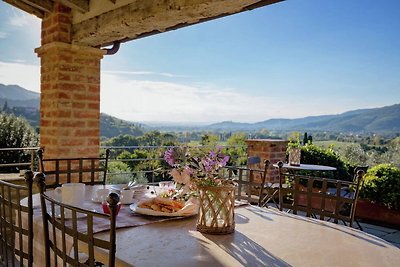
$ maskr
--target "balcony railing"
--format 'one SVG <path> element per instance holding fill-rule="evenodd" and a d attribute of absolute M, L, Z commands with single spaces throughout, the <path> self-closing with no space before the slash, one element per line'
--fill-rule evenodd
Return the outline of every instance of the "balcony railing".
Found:
<path fill-rule="evenodd" d="M 166 150 L 174 146 L 101 146 L 102 154 L 107 148 L 110 151 L 109 164 L 107 175 L 107 182 L 115 184 L 118 183 L 125 183 L 129 181 L 136 180 L 142 183 L 156 183 L 162 180 L 167 180 L 171 179 L 168 173 L 169 167 L 163 157 Z M 29 169 L 33 171 L 38 171 L 38 167 L 37 152 L 40 147 L 28 147 L 24 148 L 0 148 L 0 172 L 7 173 L 17 173 L 21 170 Z M 220 146 L 223 148 L 242 148 L 246 152 L 246 146 Z M 214 148 L 211 146 L 184 146 L 189 148 Z M 140 157 L 140 155 L 146 155 L 146 157 Z M 8 156 L 12 153 L 13 157 Z"/>
<path fill-rule="evenodd" d="M 140 182 L 156 183 L 162 180 L 170 180 L 171 178 L 168 173 L 169 167 L 163 157 L 166 150 L 175 146 L 105 146 L 101 149 L 110 149 L 109 170 L 107 174 L 107 182 L 115 184 L 118 183 L 125 183 L 132 180 L 137 180 Z M 150 152 L 146 158 L 139 157 L 135 158 L 125 158 L 120 154 L 125 151 L 126 151 L 132 154 L 136 151 L 141 151 Z M 116 168 L 119 166 L 113 165 L 117 162 L 121 162 L 131 167 L 129 170 L 125 171 Z M 242 148 L 245 150 L 246 146 L 220 146 L 223 148 Z M 184 146 L 189 148 L 214 148 L 210 146 Z"/>
<path fill-rule="evenodd" d="M 24 148 L 0 148 L 0 172 L 17 172 L 21 170 L 29 169 L 33 171 L 37 170 L 37 161 L 36 152 L 40 147 L 26 147 Z"/>

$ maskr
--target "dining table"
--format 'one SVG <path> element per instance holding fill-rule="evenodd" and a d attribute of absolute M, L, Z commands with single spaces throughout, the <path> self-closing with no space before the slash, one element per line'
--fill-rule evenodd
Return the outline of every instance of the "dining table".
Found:
<path fill-rule="evenodd" d="M 297 171 L 301 170 L 314 171 L 335 171 L 338 169 L 335 167 L 328 166 L 322 165 L 310 164 L 306 164 L 292 165 L 287 163 L 283 163 L 282 168 L 289 171 Z M 277 168 L 279 167 L 278 164 L 273 164 L 274 167 Z"/>
<path fill-rule="evenodd" d="M 266 208 L 240 203 L 235 209 L 235 230 L 232 234 L 218 235 L 205 234 L 196 230 L 197 215 L 177 217 L 162 217 L 138 214 L 132 211 L 129 205 L 123 205 L 117 218 L 116 250 L 117 266 L 261 266 L 398 266 L 400 259 L 400 249 L 385 240 L 353 228 L 315 219 L 282 212 L 274 208 Z M 44 252 L 43 233 L 39 194 L 35 194 L 33 198 L 34 212 L 34 266 L 43 266 Z M 86 186 L 86 195 L 85 208 L 101 212 L 101 204 L 92 201 L 93 194 L 100 186 Z M 154 196 L 157 191 L 150 188 L 146 194 L 134 197 L 132 201 L 134 203 Z M 100 229 L 95 235 L 101 238 L 109 238 L 108 229 Z"/>

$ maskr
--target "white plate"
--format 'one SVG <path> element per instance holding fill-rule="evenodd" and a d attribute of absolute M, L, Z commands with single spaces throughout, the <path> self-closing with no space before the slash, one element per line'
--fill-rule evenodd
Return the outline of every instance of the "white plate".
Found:
<path fill-rule="evenodd" d="M 198 212 L 198 207 L 197 203 L 189 201 L 188 201 L 182 209 L 176 212 L 170 213 L 152 210 L 152 209 L 143 208 L 139 208 L 138 205 L 140 205 L 143 201 L 147 201 L 148 200 L 144 200 L 137 203 L 130 205 L 130 209 L 134 212 L 139 214 L 155 216 L 176 217 L 186 217 L 196 215 Z"/>
<path fill-rule="evenodd" d="M 129 188 L 136 191 L 146 191 L 147 189 L 147 185 L 136 185 Z M 127 187 L 127 184 L 116 184 L 111 186 L 111 189 L 120 191 L 121 190 L 126 187 Z"/>

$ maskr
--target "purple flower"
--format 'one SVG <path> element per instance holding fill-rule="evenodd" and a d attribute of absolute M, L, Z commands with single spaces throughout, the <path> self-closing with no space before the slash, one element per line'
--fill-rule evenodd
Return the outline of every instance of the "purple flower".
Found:
<path fill-rule="evenodd" d="M 174 156 L 174 152 L 173 148 L 171 148 L 167 150 L 164 155 L 164 158 L 166 161 L 170 166 L 174 166 L 175 164 Z"/>

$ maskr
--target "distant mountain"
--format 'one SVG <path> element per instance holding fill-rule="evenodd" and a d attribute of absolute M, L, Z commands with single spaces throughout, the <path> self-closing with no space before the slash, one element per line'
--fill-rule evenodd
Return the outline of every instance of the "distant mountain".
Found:
<path fill-rule="evenodd" d="M 352 132 L 356 133 L 367 132 L 400 132 L 400 104 L 395 104 L 395 105 L 378 108 L 368 109 L 363 109 L 351 111 L 336 115 L 312 116 L 303 118 L 293 119 L 272 119 L 251 124 L 231 122 L 225 122 L 209 125 L 208 129 L 219 130 L 244 130 L 248 131 L 259 130 L 263 128 L 270 130 L 297 131 L 322 131 L 345 132 Z"/>
<path fill-rule="evenodd" d="M 197 125 L 191 124 L 168 125 L 165 123 L 158 123 L 158 125 L 143 124 L 122 120 L 103 113 L 100 115 L 101 135 L 107 137 L 112 137 L 121 134 L 127 134 L 137 136 L 142 135 L 145 130 L 176 131 L 231 131 L 245 131 L 249 132 L 264 129 L 279 131 L 321 131 L 342 132 L 365 133 L 396 133 L 400 132 L 400 103 L 395 105 L 378 108 L 353 110 L 341 114 L 335 115 L 312 116 L 295 119 L 271 119 L 255 123 L 243 123 L 228 121 L 207 125 L 202 124 Z M 7 85 L 0 84 L 0 112 L 7 100 L 7 107 L 14 113 L 26 117 L 33 126 L 37 127 L 39 124 L 39 102 L 40 94 L 35 92 L 30 91 L 16 85 Z"/>
<path fill-rule="evenodd" d="M 123 120 L 117 118 L 106 114 L 101 112 L 100 117 L 100 130 L 101 136 L 108 137 L 108 138 L 116 136 L 123 134 L 126 134 L 135 136 L 139 136 L 143 135 L 144 132 L 143 125 L 136 123 L 130 122 Z"/>
<path fill-rule="evenodd" d="M 0 107 L 2 108 L 7 101 L 7 107 L 21 107 L 34 108 L 39 109 L 40 95 L 39 93 L 27 90 L 17 85 L 8 85 L 0 84 Z"/>
<path fill-rule="evenodd" d="M 6 101 L 7 112 L 15 114 L 15 115 L 25 117 L 30 124 L 35 128 L 39 127 L 40 114 L 39 113 L 40 94 L 38 93 L 27 90 L 17 85 L 8 85 L 0 84 L 0 112 L 5 106 Z M 100 129 L 101 135 L 109 138 L 121 134 L 127 134 L 137 136 L 143 135 L 143 130 L 141 124 L 125 121 L 109 115 L 102 113 L 100 117 Z"/>

